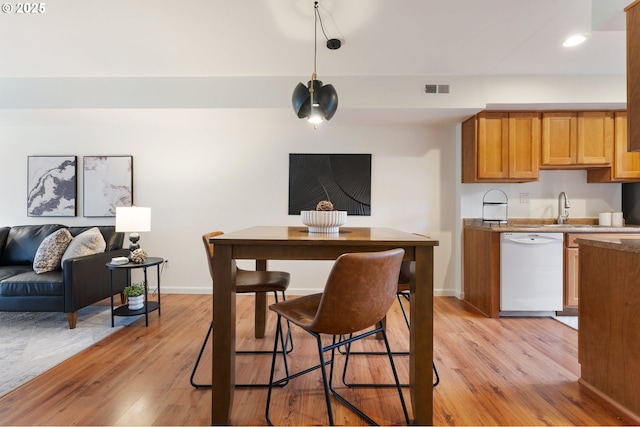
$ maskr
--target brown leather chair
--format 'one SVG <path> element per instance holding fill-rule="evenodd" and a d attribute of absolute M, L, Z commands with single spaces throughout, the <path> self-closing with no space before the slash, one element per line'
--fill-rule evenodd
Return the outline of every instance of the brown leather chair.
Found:
<path fill-rule="evenodd" d="M 290 278 L 290 273 L 278 271 L 255 271 L 245 270 L 237 267 L 234 260 L 233 264 L 236 271 L 236 293 L 272 292 L 276 302 L 279 302 L 278 292 L 280 293 L 283 300 L 286 300 L 285 292 L 289 286 Z M 219 230 L 202 235 L 202 240 L 205 246 L 210 274 L 213 281 L 214 266 L 213 268 L 214 246 L 209 242 L 209 238 L 225 234 Z M 190 380 L 192 386 L 196 388 L 210 388 L 212 384 L 198 384 L 194 382 L 195 375 L 208 341 L 213 331 L 214 324 L 212 319 L 212 321 L 196 361 Z M 284 347 L 286 348 L 285 353 L 291 351 L 293 347 L 293 343 L 289 329 Z M 250 350 L 248 351 L 237 351 L 237 354 L 271 354 L 271 351 Z M 236 387 L 264 387 L 269 384 L 237 384 Z"/>
<path fill-rule="evenodd" d="M 371 424 L 376 424 L 373 420 L 338 393 L 332 385 L 335 350 L 341 346 L 347 346 L 354 341 L 379 333 L 382 335 L 407 424 L 410 420 L 387 339 L 383 319 L 396 298 L 399 271 L 404 253 L 403 248 L 379 252 L 342 254 L 336 261 L 330 273 L 323 293 L 305 296 L 271 305 L 268 308 L 278 314 L 277 326 L 265 415 L 268 424 L 272 425 L 269 413 L 273 388 L 319 368 L 322 373 L 325 398 L 330 426 L 334 425 L 330 399 L 330 393 L 351 410 Z M 316 338 L 318 348 L 319 364 L 310 368 L 274 381 L 274 375 L 278 340 L 283 341 L 282 318 L 298 326 Z M 321 334 L 333 335 L 332 344 L 323 347 Z M 323 353 L 331 351 L 331 357 L 326 361 Z M 330 372 L 327 377 L 326 365 L 330 365 Z M 375 325 L 374 329 L 366 330 Z"/>
<path fill-rule="evenodd" d="M 402 261 L 400 268 L 400 273 L 398 276 L 398 291 L 396 295 L 403 317 L 408 329 L 410 329 L 409 317 L 405 308 L 405 301 L 409 302 L 411 287 L 411 283 L 415 278 L 415 271 L 416 263 L 413 261 Z M 349 365 L 349 356 L 361 354 L 362 355 L 386 355 L 384 351 L 376 352 L 359 351 L 359 352 L 352 351 L 347 357 L 342 374 L 342 383 L 348 387 L 394 387 L 394 384 L 370 384 L 354 383 L 347 381 L 347 368 Z M 436 387 L 440 384 L 440 375 L 434 361 L 433 366 L 433 386 Z M 409 356 L 409 351 L 397 351 L 392 353 L 395 356 Z M 412 233 L 417 236 L 430 237 L 419 233 Z M 402 387 L 408 387 L 408 384 L 403 384 Z"/>
<path fill-rule="evenodd" d="M 410 329 L 410 321 L 403 301 L 409 302 L 410 298 L 410 289 L 412 281 L 415 279 L 415 261 L 403 261 L 401 267 L 399 275 L 396 296 L 402 312 L 407 328 Z M 387 352 L 363 352 L 349 352 L 345 361 L 342 378 L 343 384 L 349 387 L 394 387 L 396 384 L 352 383 L 346 380 L 349 357 L 353 355 L 385 355 Z M 434 373 L 433 387 L 436 387 L 441 380 L 434 361 L 433 366 L 433 375 Z M 393 355 L 409 355 L 409 352 L 393 352 Z M 403 387 L 408 387 L 408 384 L 402 384 Z"/>

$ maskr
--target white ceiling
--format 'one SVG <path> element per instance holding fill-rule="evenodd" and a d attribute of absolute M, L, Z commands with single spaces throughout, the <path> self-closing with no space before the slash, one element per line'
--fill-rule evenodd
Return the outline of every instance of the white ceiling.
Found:
<path fill-rule="evenodd" d="M 0 77 L 160 77 L 291 76 L 292 82 L 308 80 L 313 69 L 313 0 L 56 0 L 44 3 L 47 10 L 41 14 L 0 14 Z M 626 71 L 625 53 L 624 8 L 630 0 L 320 0 L 320 12 L 328 37 L 341 39 L 344 45 L 338 50 L 327 50 L 323 33 L 318 31 L 318 78 L 327 82 L 337 76 L 424 76 L 427 83 L 430 76 L 583 75 L 624 75 Z M 573 32 L 588 32 L 593 34 L 587 43 L 572 49 L 562 48 L 562 40 Z"/>

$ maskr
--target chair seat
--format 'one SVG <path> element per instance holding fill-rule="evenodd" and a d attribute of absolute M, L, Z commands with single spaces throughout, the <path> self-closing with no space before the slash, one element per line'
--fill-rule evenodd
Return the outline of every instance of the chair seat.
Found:
<path fill-rule="evenodd" d="M 307 295 L 270 305 L 269 309 L 286 318 L 303 329 L 307 329 L 315 317 L 322 297 L 322 293 Z"/>
<path fill-rule="evenodd" d="M 237 269 L 236 278 L 236 293 L 265 292 L 283 292 L 287 290 L 290 280 L 290 275 L 288 272 L 274 271 L 252 271 Z"/>

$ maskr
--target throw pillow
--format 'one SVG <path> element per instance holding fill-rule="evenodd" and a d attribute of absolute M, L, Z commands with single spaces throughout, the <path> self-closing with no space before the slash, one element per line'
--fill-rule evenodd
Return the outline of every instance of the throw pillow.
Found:
<path fill-rule="evenodd" d="M 39 274 L 56 270 L 61 268 L 61 259 L 73 238 L 70 233 L 65 227 L 56 231 L 48 236 L 42 241 L 37 250 L 34 258 L 33 267 L 35 273 Z"/>
<path fill-rule="evenodd" d="M 75 236 L 62 256 L 62 264 L 66 259 L 89 255 L 97 253 L 104 252 L 106 247 L 106 243 L 98 227 L 94 227 Z"/>

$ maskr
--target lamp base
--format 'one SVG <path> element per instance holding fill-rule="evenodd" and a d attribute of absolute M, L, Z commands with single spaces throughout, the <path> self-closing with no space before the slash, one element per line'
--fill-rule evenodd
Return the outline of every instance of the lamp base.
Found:
<path fill-rule="evenodd" d="M 139 233 L 135 232 L 131 232 L 129 236 L 130 243 L 129 248 L 130 252 L 132 252 L 135 250 L 140 248 L 140 244 L 138 242 L 140 238 L 140 237 Z"/>

